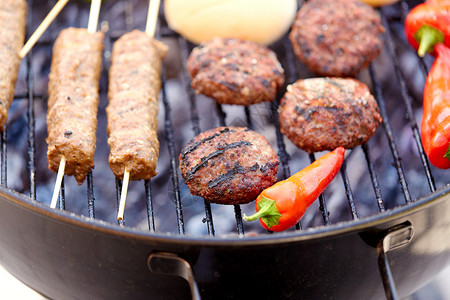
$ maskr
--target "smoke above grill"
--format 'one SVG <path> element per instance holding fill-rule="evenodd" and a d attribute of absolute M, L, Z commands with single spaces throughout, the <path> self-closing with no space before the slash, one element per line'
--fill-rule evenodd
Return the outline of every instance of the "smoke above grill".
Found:
<path fill-rule="evenodd" d="M 164 61 L 163 84 L 159 105 L 159 125 L 160 155 L 157 168 L 158 175 L 146 184 L 142 181 L 130 182 L 125 213 L 125 226 L 161 232 L 218 235 L 264 233 L 257 223 L 243 223 L 240 215 L 254 213 L 254 203 L 240 206 L 208 205 L 202 198 L 191 195 L 178 172 L 177 165 L 178 154 L 187 142 L 200 132 L 222 125 L 247 126 L 265 136 L 279 155 L 281 162 L 278 177 L 282 179 L 302 169 L 323 153 L 308 155 L 279 134 L 277 115 L 277 102 L 256 104 L 246 108 L 238 106 L 218 105 L 210 98 L 194 95 L 184 66 L 187 56 L 194 45 L 187 42 L 170 30 L 161 13 L 158 35 L 171 49 Z M 370 68 L 361 72 L 357 78 L 370 86 L 384 114 L 384 122 L 367 144 L 348 151 L 344 168 L 318 201 L 308 210 L 301 222 L 302 229 L 365 217 L 415 200 L 448 183 L 448 174 L 427 164 L 418 146 L 417 133 L 421 112 L 421 98 L 426 71 L 432 62 L 430 56 L 420 61 L 404 39 L 402 21 L 406 8 L 400 4 L 380 9 L 381 13 L 390 30 L 386 34 L 386 47 Z M 83 1 L 71 1 L 33 49 L 31 56 L 23 60 L 20 70 L 15 99 L 10 111 L 3 149 L 7 150 L 3 173 L 8 187 L 34 197 L 34 185 L 36 200 L 45 204 L 50 204 L 56 174 L 48 169 L 46 154 L 47 149 L 46 136 L 47 87 L 53 43 L 60 30 L 69 26 L 86 27 L 90 5 Z M 136 28 L 144 29 L 146 17 L 146 1 L 104 1 L 100 14 L 100 28 L 106 35 L 102 75 L 100 85 L 100 104 L 98 112 L 97 146 L 94 168 L 91 179 L 79 186 L 71 176 L 64 179 L 65 210 L 116 224 L 117 197 L 120 192 L 120 180 L 116 180 L 108 165 L 109 151 L 106 132 L 106 114 L 109 59 L 113 42 L 124 33 Z M 286 84 L 292 83 L 300 78 L 315 77 L 294 56 L 289 41 L 286 37 L 271 46 L 277 54 L 286 72 Z M 28 18 L 28 34 L 33 32 L 56 1 L 33 1 Z M 29 106 L 33 108 L 34 117 L 29 121 Z M 282 97 L 283 91 L 277 97 L 278 101 Z"/>

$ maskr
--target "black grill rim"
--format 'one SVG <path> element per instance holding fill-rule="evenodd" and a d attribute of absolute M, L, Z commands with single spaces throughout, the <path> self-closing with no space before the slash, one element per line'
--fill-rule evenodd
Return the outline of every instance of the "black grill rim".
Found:
<path fill-rule="evenodd" d="M 232 247 L 240 245 L 266 245 L 307 241 L 331 237 L 335 238 L 342 235 L 365 231 L 373 228 L 383 229 L 383 226 L 391 221 L 402 220 L 412 214 L 445 201 L 450 201 L 450 183 L 434 192 L 422 197 L 410 204 L 393 208 L 378 214 L 354 220 L 338 222 L 327 226 L 319 226 L 305 230 L 280 232 L 276 234 L 251 236 L 243 238 L 239 235 L 216 236 L 200 235 L 184 235 L 137 230 L 131 227 L 117 226 L 107 222 L 78 215 L 62 210 L 55 210 L 46 205 L 32 200 L 28 197 L 13 190 L 0 186 L 0 197 L 12 202 L 22 209 L 28 210 L 41 216 L 52 220 L 99 233 L 115 236 L 126 239 L 130 238 L 150 242 L 164 241 L 169 243 L 202 246 L 206 245 L 213 246 L 227 246 Z"/>

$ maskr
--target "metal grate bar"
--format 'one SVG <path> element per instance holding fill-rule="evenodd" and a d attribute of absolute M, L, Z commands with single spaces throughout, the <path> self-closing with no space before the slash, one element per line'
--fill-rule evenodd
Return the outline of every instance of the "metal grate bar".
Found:
<path fill-rule="evenodd" d="M 346 161 L 345 159 L 340 169 L 341 177 L 342 177 L 348 202 L 352 216 L 353 220 L 358 219 L 358 216 L 352 191 L 350 185 L 349 179 L 347 174 Z"/>
<path fill-rule="evenodd" d="M 418 150 L 427 178 L 430 189 L 433 193 L 436 189 L 435 182 L 430 169 L 430 164 L 425 154 L 421 140 L 420 134 L 417 123 L 414 118 L 414 113 L 412 109 L 411 100 L 407 90 L 406 83 L 402 71 L 400 67 L 399 59 L 396 53 L 396 47 L 391 34 L 388 22 L 387 21 L 381 10 L 381 16 L 383 25 L 386 29 L 385 35 L 386 37 L 386 44 L 388 52 L 394 65 L 394 69 L 398 80 L 400 84 L 400 89 L 403 101 L 407 110 L 406 118 L 407 118 L 410 124 L 415 140 Z"/>
<path fill-rule="evenodd" d="M 95 217 L 95 205 L 94 207 L 95 198 L 93 190 L 93 180 L 92 171 L 88 173 L 87 178 L 87 189 L 88 209 L 88 217 L 92 219 L 96 218 Z"/>
<path fill-rule="evenodd" d="M 27 89 L 25 98 L 28 99 L 27 111 L 28 127 L 28 163 L 30 186 L 30 198 L 36 201 L 36 162 L 35 155 L 36 151 L 35 142 L 35 126 L 34 103 L 33 83 L 32 68 L 31 58 L 32 56 L 32 51 L 31 49 L 26 58 L 26 71 L 27 69 L 26 77 Z M 31 1 L 26 1 L 28 2 L 27 25 L 27 39 L 29 38 L 31 30 L 30 28 L 32 19 L 32 14 Z"/>
<path fill-rule="evenodd" d="M 163 67 L 161 76 L 162 88 L 162 98 L 165 110 L 165 124 L 166 138 L 168 142 L 168 150 L 170 158 L 169 162 L 171 171 L 171 179 L 172 179 L 174 195 L 176 208 L 178 230 L 179 234 L 185 234 L 181 200 L 177 169 L 177 156 L 175 150 L 174 131 L 172 123 L 170 116 L 171 110 L 169 102 L 168 102 L 165 84 L 166 81 L 164 68 Z"/>
<path fill-rule="evenodd" d="M 401 187 L 406 203 L 411 203 L 411 195 L 409 191 L 401 161 L 395 141 L 389 119 L 386 109 L 384 99 L 382 93 L 381 87 L 374 73 L 372 65 L 370 65 L 369 68 L 370 76 L 374 86 L 374 96 L 377 101 L 383 121 L 382 123 L 385 131 L 394 160 L 394 164 L 393 164 L 397 171 L 399 183 Z"/>
<path fill-rule="evenodd" d="M 150 180 L 145 180 L 144 182 L 146 198 L 147 208 L 148 223 L 149 227 L 149 231 L 154 232 L 155 232 L 155 228 L 154 215 L 153 209 L 152 196 L 150 184 Z"/>
<path fill-rule="evenodd" d="M 384 200 L 383 202 L 381 191 L 377 177 L 374 171 L 374 168 L 372 160 L 370 158 L 369 148 L 366 143 L 362 145 L 362 146 L 368 166 L 368 169 L 371 177 L 372 185 L 373 186 L 379 210 L 381 212 L 385 211 Z"/>
<path fill-rule="evenodd" d="M 121 196 L 122 184 L 122 180 L 115 178 L 116 184 L 116 210 L 117 214 L 119 210 Z M 125 218 L 124 216 L 122 220 L 117 220 L 118 225 L 120 226 L 124 226 L 125 224 Z"/>
<path fill-rule="evenodd" d="M 325 196 L 324 198 L 323 192 L 320 196 L 319 194 L 319 208 L 322 214 L 323 219 L 323 223 L 324 225 L 328 225 L 331 224 L 329 218 L 329 214 L 326 205 Z M 312 152 L 311 154 L 309 154 L 310 161 L 311 163 L 315 161 L 315 156 Z"/>
<path fill-rule="evenodd" d="M 186 63 L 189 55 L 189 51 L 187 41 L 182 38 L 178 39 L 180 46 L 184 72 L 182 72 L 183 78 L 190 103 L 191 117 L 192 126 L 195 136 L 201 133 L 199 122 L 199 116 L 196 103 L 196 99 L 195 94 L 193 90 L 190 86 L 190 79 L 187 73 Z M 215 235 L 215 231 L 213 222 L 213 218 L 211 208 L 211 204 L 203 199 L 205 210 L 205 219 L 209 235 Z"/>
<path fill-rule="evenodd" d="M 27 75 L 26 79 L 27 83 L 27 93 L 28 105 L 27 109 L 28 127 L 28 165 L 30 181 L 30 198 L 36 201 L 36 170 L 35 155 L 36 151 L 35 146 L 35 121 L 34 108 L 33 87 L 31 63 L 31 52 L 26 58 Z"/>
<path fill-rule="evenodd" d="M 1 152 L 2 150 L 1 157 L 1 168 L 0 173 L 1 178 L 0 180 L 2 185 L 6 187 L 7 185 L 7 128 L 6 124 L 5 124 L 3 133 L 2 131 L 1 133 L 0 142 Z"/>
<path fill-rule="evenodd" d="M 65 210 L 65 192 L 64 175 L 61 182 L 61 184 L 59 192 L 59 206 L 58 206 L 60 210 Z"/>

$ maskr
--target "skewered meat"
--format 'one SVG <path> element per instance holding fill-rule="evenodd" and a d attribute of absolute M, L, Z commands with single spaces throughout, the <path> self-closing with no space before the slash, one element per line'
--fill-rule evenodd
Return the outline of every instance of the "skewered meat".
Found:
<path fill-rule="evenodd" d="M 48 132 L 47 142 L 48 146 L 47 159 L 51 170 L 58 172 L 60 160 L 63 155 L 66 159 L 65 175 L 74 175 L 78 184 L 82 184 L 89 171 L 94 167 L 94 156 L 96 141 L 97 117 L 97 109 L 99 100 L 98 89 L 101 68 L 104 34 L 100 32 L 91 34 L 86 29 L 78 28 L 68 28 L 61 31 L 54 44 L 52 60 L 49 78 L 49 92 L 47 122 Z"/>
<path fill-rule="evenodd" d="M 181 173 L 191 193 L 202 197 L 209 202 L 224 204 L 240 204 L 247 203 L 255 199 L 263 190 L 276 182 L 279 161 L 277 156 L 268 142 L 262 135 L 243 127 L 219 127 L 207 131 L 200 134 L 187 144 L 179 156 Z"/>
<path fill-rule="evenodd" d="M 0 34 L 0 116 L 0 130 L 3 130 L 7 119 L 9 109 L 14 97 L 15 85 L 21 60 L 19 56 L 19 53 L 24 43 L 25 35 L 25 29 L 27 9 L 27 4 L 25 0 L 6 0 L 0 2 L 0 25 L 1 29 Z"/>
<path fill-rule="evenodd" d="M 192 79 L 192 86 L 196 92 L 214 98 L 218 103 L 227 104 L 235 104 L 247 106 L 253 104 L 264 101 L 272 101 L 276 96 L 277 91 L 280 89 L 284 82 L 284 71 L 274 52 L 264 46 L 248 41 L 238 39 L 224 38 L 215 38 L 208 43 L 200 45 L 193 50 L 187 61 L 187 68 Z"/>
<path fill-rule="evenodd" d="M 355 77 L 360 70 L 366 67 L 376 58 L 383 48 L 384 43 L 381 35 L 384 31 L 380 18 L 373 8 L 368 5 L 357 0 L 312 0 L 304 3 L 298 13 L 289 36 L 296 56 L 312 71 L 323 76 Z"/>
<path fill-rule="evenodd" d="M 287 91 L 281 101 L 279 109 L 280 128 L 282 133 L 288 137 L 295 145 L 308 152 L 313 152 L 325 150 L 332 150 L 340 146 L 351 148 L 366 142 L 372 137 L 382 120 L 377 103 L 365 84 L 354 79 L 332 78 L 312 78 L 298 81 L 287 87 Z"/>
<path fill-rule="evenodd" d="M 161 86 L 160 76 L 161 68 L 161 59 L 167 54 L 167 47 L 160 42 L 150 37 L 144 32 L 134 30 L 118 39 L 113 47 L 109 77 L 109 89 L 108 93 L 109 103 L 106 109 L 108 120 L 108 141 L 110 148 L 109 164 L 112 171 L 119 178 L 123 177 L 125 170 L 129 171 L 131 180 L 148 179 L 156 175 L 156 166 L 159 153 L 159 143 L 157 135 L 158 124 L 157 120 L 158 108 L 158 96 Z"/>

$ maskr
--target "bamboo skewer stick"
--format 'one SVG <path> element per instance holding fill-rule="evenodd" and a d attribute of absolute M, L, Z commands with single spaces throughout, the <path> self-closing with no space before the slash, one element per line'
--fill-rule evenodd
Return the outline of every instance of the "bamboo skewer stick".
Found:
<path fill-rule="evenodd" d="M 145 33 L 150 36 L 153 37 L 155 34 L 160 4 L 160 0 L 150 0 L 149 5 L 146 26 Z M 124 174 L 123 181 L 119 206 L 117 218 L 119 221 L 124 219 L 123 218 L 125 205 L 128 187 L 130 175 L 130 171 L 125 169 Z"/>
<path fill-rule="evenodd" d="M 64 156 L 62 156 L 61 159 L 58 171 L 53 194 L 50 207 L 54 209 L 56 207 L 58 199 L 59 192 L 64 174 L 66 160 Z"/>
<path fill-rule="evenodd" d="M 88 32 L 92 34 L 95 33 L 97 28 L 100 8 L 101 4 L 101 0 L 92 0 L 90 8 L 90 11 L 88 23 L 88 29 L 87 27 Z M 52 197 L 51 208 L 56 208 L 59 192 L 64 174 L 65 167 L 66 163 L 66 158 L 62 155 L 58 171 L 57 178 L 55 184 L 53 195 Z"/>
<path fill-rule="evenodd" d="M 130 175 L 130 172 L 127 170 L 125 170 L 124 174 L 120 200 L 117 219 L 119 220 L 123 220 L 124 211 L 126 200 L 128 187 Z"/>
<path fill-rule="evenodd" d="M 97 30 L 98 21 L 99 17 L 101 2 L 101 0 L 92 0 L 91 2 L 89 19 L 87 28 L 89 33 L 95 33 Z"/>
<path fill-rule="evenodd" d="M 70 0 L 59 0 L 54 6 L 32 35 L 28 40 L 19 53 L 19 56 L 21 59 L 24 58 L 38 40 L 41 37 L 45 31 L 54 20 L 67 3 Z"/>

